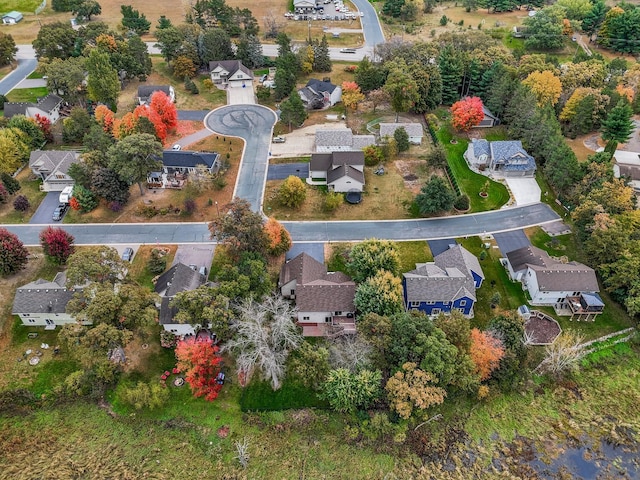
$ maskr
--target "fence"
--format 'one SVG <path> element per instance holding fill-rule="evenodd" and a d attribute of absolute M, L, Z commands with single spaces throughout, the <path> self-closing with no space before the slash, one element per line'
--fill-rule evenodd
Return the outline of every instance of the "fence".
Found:
<path fill-rule="evenodd" d="M 47 3 L 47 0 L 42 0 L 41 4 L 37 7 L 35 11 L 35 15 L 37 15 L 43 11 L 46 7 Z"/>
<path fill-rule="evenodd" d="M 452 187 L 458 196 L 462 194 L 461 190 L 453 173 L 448 163 L 446 164 L 445 171 L 447 176 Z"/>

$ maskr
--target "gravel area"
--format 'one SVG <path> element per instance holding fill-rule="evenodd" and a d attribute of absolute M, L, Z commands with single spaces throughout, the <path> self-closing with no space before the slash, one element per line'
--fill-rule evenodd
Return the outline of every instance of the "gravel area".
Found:
<path fill-rule="evenodd" d="M 525 331 L 527 334 L 532 336 L 532 343 L 541 345 L 552 344 L 561 333 L 561 329 L 558 323 L 554 319 L 542 314 L 538 313 L 536 314 L 532 314 L 531 318 L 525 323 Z"/>

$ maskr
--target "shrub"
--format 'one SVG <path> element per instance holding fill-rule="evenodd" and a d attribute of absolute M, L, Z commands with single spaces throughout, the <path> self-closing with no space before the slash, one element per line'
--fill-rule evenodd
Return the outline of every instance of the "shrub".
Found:
<path fill-rule="evenodd" d="M 446 26 L 449 20 L 446 15 L 443 15 L 440 20 L 440 25 L 442 26 Z"/>
<path fill-rule="evenodd" d="M 28 251 L 16 235 L 3 228 L 0 228 L 0 244 L 2 247 L 0 250 L 0 275 L 9 275 L 21 270 L 26 266 L 28 259 Z"/>
<path fill-rule="evenodd" d="M 410 147 L 409 136 L 405 128 L 401 127 L 394 130 L 394 138 L 396 142 L 397 146 L 399 152 L 403 152 L 409 150 Z"/>
<path fill-rule="evenodd" d="M 4 104 L 9 101 L 8 100 L 6 96 L 2 94 L 0 94 L 0 107 L 3 111 L 4 107 Z"/>
<path fill-rule="evenodd" d="M 385 157 L 383 152 L 381 148 L 376 146 L 371 145 L 366 147 L 363 149 L 365 158 L 365 166 L 375 166 L 385 161 Z"/>
<path fill-rule="evenodd" d="M 122 211 L 123 207 L 123 206 L 120 202 L 116 201 L 111 201 L 108 206 L 110 210 L 117 213 L 118 212 Z"/>
<path fill-rule="evenodd" d="M 345 73 L 346 72 L 351 73 L 355 73 L 358 67 L 356 66 L 358 65 L 349 65 L 344 68 Z"/>
<path fill-rule="evenodd" d="M 185 77 L 184 84 L 186 90 L 191 93 L 195 95 L 195 94 L 199 94 L 199 91 L 196 85 L 191 78 L 187 77 Z"/>
<path fill-rule="evenodd" d="M 339 206 L 343 204 L 344 198 L 343 194 L 336 192 L 328 192 L 325 198 L 324 207 L 327 211 L 332 211 L 336 210 Z"/>
<path fill-rule="evenodd" d="M 206 78 L 208 79 L 203 80 L 203 86 L 208 89 L 212 89 L 214 85 L 210 78 Z"/>
<path fill-rule="evenodd" d="M 166 256 L 161 256 L 152 253 L 151 257 L 148 262 L 147 268 L 151 274 L 158 275 L 163 273 L 166 268 L 166 262 L 167 264 Z"/>
<path fill-rule="evenodd" d="M 14 200 L 13 205 L 15 210 L 21 212 L 26 212 L 30 207 L 30 203 L 26 196 L 22 195 L 20 195 Z"/>
<path fill-rule="evenodd" d="M 260 85 L 260 86 L 257 87 L 256 92 L 256 96 L 258 100 L 263 102 L 269 100 L 271 96 L 271 89 Z"/>
<path fill-rule="evenodd" d="M 151 205 L 147 205 L 141 204 L 137 207 L 136 212 L 136 214 L 147 218 L 152 218 L 158 214 L 158 211 L 155 206 Z M 73 209 L 73 204 L 72 207 Z"/>
<path fill-rule="evenodd" d="M 3 172 L 0 177 L 2 184 L 6 188 L 7 192 L 11 195 L 19 191 L 21 187 L 19 182 L 9 174 L 5 172 Z"/>
<path fill-rule="evenodd" d="M 300 207 L 306 198 L 306 185 L 298 176 L 291 175 L 284 181 L 279 190 L 278 195 L 279 202 L 283 205 L 292 208 L 296 208 Z"/>
<path fill-rule="evenodd" d="M 447 160 L 446 151 L 443 146 L 438 144 L 426 154 L 426 159 L 430 166 L 439 167 L 443 166 L 447 164 Z"/>
<path fill-rule="evenodd" d="M 124 387 L 121 392 L 120 397 L 121 401 L 126 404 L 133 407 L 137 410 L 146 409 L 152 409 L 161 407 L 165 403 L 169 396 L 169 391 L 158 383 L 150 383 L 138 382 L 136 386 L 132 387 Z"/>
<path fill-rule="evenodd" d="M 9 194 L 7 190 L 3 184 L 0 184 L 0 203 L 7 203 L 9 196 Z"/>
<path fill-rule="evenodd" d="M 190 215 L 194 213 L 196 209 L 196 201 L 190 198 L 186 198 L 184 202 L 184 210 L 187 215 Z"/>
<path fill-rule="evenodd" d="M 177 345 L 178 337 L 172 333 L 167 331 L 163 329 L 161 332 L 160 336 L 161 342 L 161 346 L 164 348 L 175 348 Z"/>
<path fill-rule="evenodd" d="M 460 195 L 455 199 L 454 206 L 455 209 L 461 211 L 465 211 L 469 209 L 470 205 L 470 201 L 469 197 L 465 194 L 461 194 L 463 195 Z"/>

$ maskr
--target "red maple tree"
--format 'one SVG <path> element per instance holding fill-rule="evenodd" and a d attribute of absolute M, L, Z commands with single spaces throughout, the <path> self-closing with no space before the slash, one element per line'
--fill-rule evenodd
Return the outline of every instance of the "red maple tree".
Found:
<path fill-rule="evenodd" d="M 483 382 L 491 376 L 491 372 L 498 367 L 501 359 L 504 355 L 505 351 L 501 341 L 489 333 L 478 330 L 475 328 L 471 330 L 471 342 L 470 355 L 475 367 L 476 373 L 480 374 L 480 378 Z"/>
<path fill-rule="evenodd" d="M 207 401 L 212 401 L 216 399 L 223 385 L 218 382 L 217 377 L 221 370 L 220 366 L 222 359 L 219 354 L 219 348 L 215 345 L 211 339 L 206 339 L 191 337 L 186 338 L 188 339 L 178 341 L 175 351 L 177 362 L 177 368 L 181 371 L 185 372 L 185 380 L 189 384 L 194 396 L 199 397 L 204 396 Z"/>
<path fill-rule="evenodd" d="M 471 128 L 480 124 L 484 116 L 482 99 L 476 97 L 467 97 L 451 105 L 451 111 L 453 116 L 452 123 L 455 128 L 462 131 L 467 131 Z"/>
<path fill-rule="evenodd" d="M 60 228 L 54 228 L 50 226 L 41 231 L 39 238 L 45 254 L 48 258 L 58 264 L 65 264 L 68 258 L 74 251 L 74 237 L 64 230 Z"/>
<path fill-rule="evenodd" d="M 51 121 L 46 117 L 42 115 L 35 113 L 35 121 L 38 126 L 43 133 L 46 141 L 49 142 L 53 141 L 53 135 L 51 131 Z"/>
<path fill-rule="evenodd" d="M 170 131 L 178 125 L 178 119 L 177 108 L 168 95 L 161 91 L 157 91 L 152 94 L 149 105 L 149 108 L 157 114 L 162 122 L 165 126 L 167 131 Z"/>
<path fill-rule="evenodd" d="M 94 116 L 97 122 L 98 122 L 105 132 L 111 134 L 113 131 L 114 126 L 115 114 L 109 108 L 104 105 L 100 105 L 95 108 Z"/>

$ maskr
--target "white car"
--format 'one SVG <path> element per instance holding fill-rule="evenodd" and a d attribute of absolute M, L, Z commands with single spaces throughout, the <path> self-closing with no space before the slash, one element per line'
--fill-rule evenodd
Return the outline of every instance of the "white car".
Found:
<path fill-rule="evenodd" d="M 181 149 L 181 145 L 177 144 L 175 144 L 172 146 L 172 150 L 175 151 L 180 151 Z"/>

